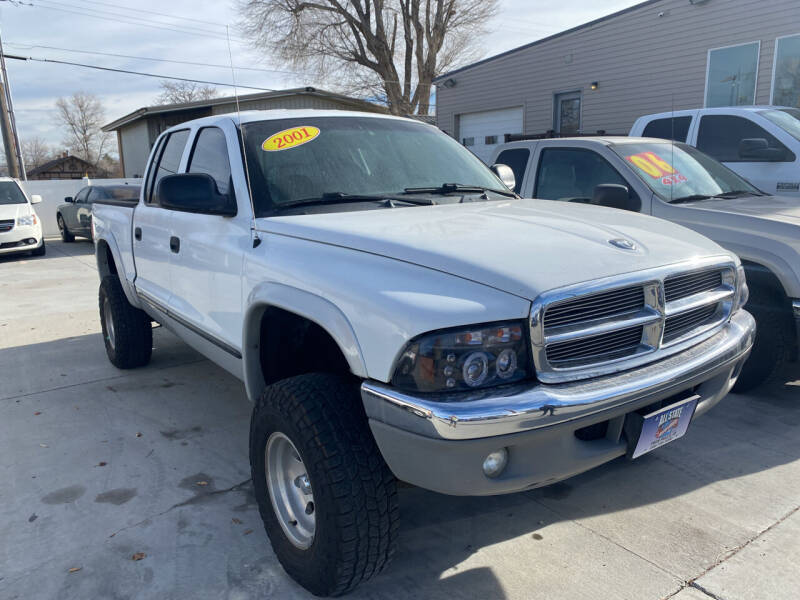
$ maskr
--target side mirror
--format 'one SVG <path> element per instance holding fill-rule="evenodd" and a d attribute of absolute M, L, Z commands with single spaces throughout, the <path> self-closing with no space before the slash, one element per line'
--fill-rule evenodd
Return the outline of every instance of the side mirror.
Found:
<path fill-rule="evenodd" d="M 786 151 L 782 148 L 770 148 L 768 142 L 765 138 L 749 138 L 740 140 L 738 151 L 739 158 L 749 160 L 764 162 L 780 162 L 786 159 Z"/>
<path fill-rule="evenodd" d="M 31 204 L 37 204 L 42 202 L 42 198 L 41 195 L 35 194 L 34 193 L 31 197 Z"/>
<path fill-rule="evenodd" d="M 203 173 L 182 173 L 163 177 L 159 182 L 157 191 L 160 205 L 165 208 L 181 211 L 224 216 L 235 216 L 237 212 L 235 201 L 230 197 L 220 194 L 215 181 L 210 175 Z"/>
<path fill-rule="evenodd" d="M 74 202 L 74 198 L 72 196 L 68 196 L 64 198 L 64 202 L 67 203 L 72 203 Z"/>
<path fill-rule="evenodd" d="M 628 187 L 620 184 L 600 184 L 595 187 L 591 204 L 608 207 L 637 212 L 641 209 L 641 202 L 638 198 L 632 197 Z"/>
<path fill-rule="evenodd" d="M 514 172 L 509 166 L 502 164 L 495 164 L 490 167 L 492 171 L 510 191 L 515 191 L 516 182 Z"/>

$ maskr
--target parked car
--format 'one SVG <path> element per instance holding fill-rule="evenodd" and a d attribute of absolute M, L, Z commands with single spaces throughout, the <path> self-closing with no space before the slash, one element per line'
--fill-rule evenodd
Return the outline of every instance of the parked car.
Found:
<path fill-rule="evenodd" d="M 526 197 L 583 202 L 622 208 L 666 219 L 693 229 L 709 237 L 739 256 L 745 268 L 751 293 L 747 308 L 756 317 L 758 332 L 752 356 L 745 365 L 735 389 L 741 391 L 753 388 L 778 374 L 786 363 L 797 359 L 800 334 L 800 202 L 793 198 L 767 195 L 718 162 L 689 145 L 657 139 L 614 137 L 583 137 L 568 139 L 549 139 L 513 142 L 497 147 L 493 161 L 511 166 L 515 172 L 519 192 Z"/>
<path fill-rule="evenodd" d="M 46 252 L 41 223 L 33 205 L 41 202 L 41 195 L 32 195 L 29 199 L 17 180 L 9 178 L 0 178 L 0 256 L 13 253 L 28 252 L 35 256 L 43 256 Z"/>
<path fill-rule="evenodd" d="M 149 158 L 140 200 L 134 207 L 95 203 L 94 220 L 101 324 L 108 358 L 120 369 L 145 365 L 152 355 L 152 321 L 158 322 L 243 381 L 253 408 L 249 442 L 253 489 L 273 549 L 287 572 L 315 595 L 341 594 L 382 570 L 393 553 L 399 533 L 396 479 L 449 495 L 505 494 L 553 483 L 622 456 L 641 454 L 682 435 L 691 420 L 721 401 L 734 382 L 754 340 L 754 319 L 741 308 L 748 294 L 739 258 L 694 231 L 651 217 L 593 206 L 518 199 L 482 161 L 435 127 L 400 117 L 339 111 L 282 110 L 207 117 L 173 127 L 160 135 Z M 654 437 L 664 414 L 682 417 L 676 430 L 659 440 Z M 510 183 L 511 170 L 499 167 L 496 172 Z"/>
<path fill-rule="evenodd" d="M 91 227 L 92 219 L 92 207 L 95 202 L 101 201 L 135 202 L 138 198 L 141 186 L 126 184 L 116 184 L 114 185 L 92 185 L 84 187 L 73 197 L 64 197 L 64 203 L 57 207 L 57 224 L 63 242 L 73 242 L 76 236 L 92 239 Z"/>
<path fill-rule="evenodd" d="M 752 106 L 696 109 L 648 115 L 637 119 L 630 132 L 631 136 L 657 137 L 688 143 L 724 164 L 764 192 L 800 198 L 800 109 L 780 106 Z"/>

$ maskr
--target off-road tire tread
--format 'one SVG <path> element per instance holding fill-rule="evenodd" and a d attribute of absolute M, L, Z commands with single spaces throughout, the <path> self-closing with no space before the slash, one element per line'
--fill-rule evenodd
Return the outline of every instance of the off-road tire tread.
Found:
<path fill-rule="evenodd" d="M 115 366 L 121 369 L 130 369 L 140 367 L 149 363 L 152 353 L 152 325 L 150 317 L 143 311 L 131 305 L 128 300 L 116 275 L 107 275 L 102 279 L 99 294 L 99 307 L 102 332 L 109 360 Z M 108 342 L 103 311 L 104 297 L 108 297 L 111 306 L 114 323 L 116 347 L 112 348 Z"/>
<path fill-rule="evenodd" d="M 263 486 L 256 485 L 259 507 L 269 534 L 272 509 L 263 469 L 264 433 L 272 430 L 267 422 L 275 412 L 290 423 L 294 431 L 284 431 L 293 441 L 308 464 L 316 502 L 322 485 L 330 486 L 333 504 L 329 515 L 333 523 L 317 523 L 317 532 L 324 526 L 338 532 L 338 537 L 323 558 L 329 564 L 300 567 L 286 560 L 281 550 L 286 538 L 279 526 L 277 533 L 282 539 L 277 544 L 271 531 L 271 542 L 281 563 L 290 575 L 316 595 L 331 596 L 342 595 L 378 573 L 387 565 L 395 551 L 399 520 L 396 480 L 383 459 L 370 431 L 360 399 L 357 380 L 349 376 L 315 373 L 285 379 L 267 387 L 254 408 L 251 424 L 251 460 L 254 482 L 260 477 L 264 482 Z"/>
<path fill-rule="evenodd" d="M 795 350 L 794 327 L 790 312 L 780 310 L 781 298 L 776 294 L 759 286 L 751 288 L 750 299 L 745 309 L 749 311 L 756 320 L 757 328 L 756 337 L 752 351 L 732 391 L 736 393 L 746 392 L 763 385 L 771 385 L 777 383 L 787 363 L 791 361 Z"/>

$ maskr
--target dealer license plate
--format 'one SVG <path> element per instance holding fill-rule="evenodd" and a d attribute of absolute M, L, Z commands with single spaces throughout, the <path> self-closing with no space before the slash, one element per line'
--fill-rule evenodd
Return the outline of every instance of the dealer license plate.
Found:
<path fill-rule="evenodd" d="M 682 437 L 686 432 L 693 417 L 699 396 L 695 395 L 689 398 L 682 400 L 644 416 L 639 437 L 630 458 L 635 458 Z"/>

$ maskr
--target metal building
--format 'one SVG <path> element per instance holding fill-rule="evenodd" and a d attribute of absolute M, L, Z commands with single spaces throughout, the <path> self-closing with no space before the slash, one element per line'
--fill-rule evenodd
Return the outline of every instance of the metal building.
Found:
<path fill-rule="evenodd" d="M 637 117 L 652 113 L 709 106 L 772 104 L 800 106 L 800 0 L 648 0 L 622 11 L 441 75 L 437 80 L 437 124 L 487 161 L 496 143 L 502 143 L 505 134 L 561 133 L 626 133 Z"/>

